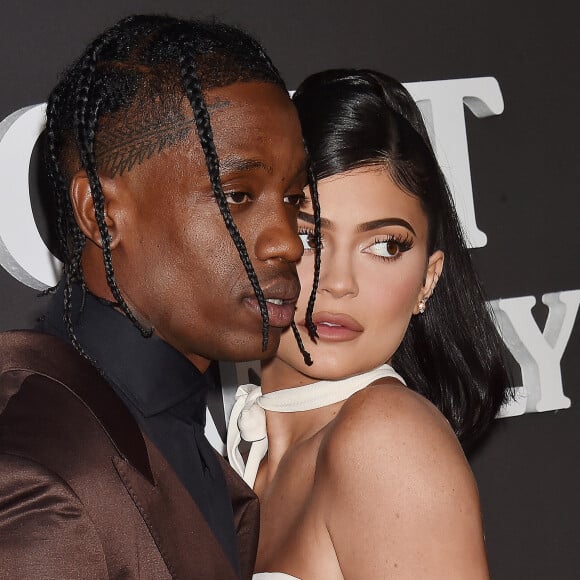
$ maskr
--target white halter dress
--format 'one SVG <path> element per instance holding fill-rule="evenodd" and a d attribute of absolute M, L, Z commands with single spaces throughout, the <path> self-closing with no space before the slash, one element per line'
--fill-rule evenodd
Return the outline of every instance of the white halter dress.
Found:
<path fill-rule="evenodd" d="M 310 410 L 327 406 L 345 400 L 355 393 L 363 389 L 378 379 L 388 377 L 394 378 L 405 384 L 403 378 L 389 365 L 385 364 L 377 368 L 358 375 L 335 381 L 321 381 L 307 385 L 276 391 L 263 395 L 260 387 L 252 384 L 243 385 L 238 388 L 228 427 L 227 442 L 227 451 L 230 464 L 249 486 L 253 487 L 259 466 L 268 449 L 265 410 L 280 412 L 293 412 Z M 284 573 L 268 573 L 255 573 L 252 580 L 301 580 Z M 246 464 L 239 451 L 239 446 L 242 439 L 252 443 Z"/>

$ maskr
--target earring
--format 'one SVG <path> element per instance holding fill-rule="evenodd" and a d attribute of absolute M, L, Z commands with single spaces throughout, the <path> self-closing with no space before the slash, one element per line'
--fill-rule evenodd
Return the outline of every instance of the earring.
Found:
<path fill-rule="evenodd" d="M 418 305 L 418 309 L 420 314 L 422 314 L 425 312 L 426 308 L 426 299 L 424 298 L 422 298 Z"/>

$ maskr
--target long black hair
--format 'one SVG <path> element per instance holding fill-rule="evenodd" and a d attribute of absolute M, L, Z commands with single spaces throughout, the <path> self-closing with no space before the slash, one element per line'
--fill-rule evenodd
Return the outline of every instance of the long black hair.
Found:
<path fill-rule="evenodd" d="M 76 222 L 69 194 L 70 178 L 81 168 L 88 177 L 101 239 L 106 278 L 115 303 L 140 330 L 145 337 L 151 335 L 152 329 L 143 327 L 125 301 L 117 285 L 111 256 L 110 237 L 105 220 L 103 194 L 99 175 L 115 176 L 124 172 L 168 146 L 183 140 L 195 129 L 202 147 L 212 188 L 226 227 L 237 249 L 259 303 L 262 316 L 263 350 L 267 347 L 269 330 L 267 306 L 244 242 L 233 220 L 221 185 L 219 162 L 214 143 L 210 118 L 203 91 L 239 82 L 256 81 L 271 83 L 286 91 L 284 81 L 258 42 L 240 30 L 220 23 L 178 19 L 166 16 L 147 15 L 126 17 L 96 38 L 77 61 L 67 71 L 48 99 L 47 120 L 46 161 L 56 203 L 58 235 L 64 267 L 64 315 L 68 333 L 74 346 L 83 353 L 74 332 L 71 316 L 71 300 L 73 283 L 84 283 L 81 259 L 85 238 Z M 193 119 L 183 114 L 182 101 L 188 101 L 193 112 Z"/>
<path fill-rule="evenodd" d="M 441 249 L 445 255 L 444 274 L 439 281 L 425 312 L 412 318 L 402 342 L 392 359 L 393 366 L 403 377 L 409 386 L 434 403 L 449 421 L 464 446 L 474 442 L 495 416 L 505 399 L 511 381 L 505 360 L 504 347 L 474 270 L 449 190 L 435 157 L 419 110 L 407 90 L 397 80 L 376 71 L 338 69 L 311 75 L 300 85 L 293 98 L 299 113 L 305 142 L 310 155 L 315 176 L 318 180 L 361 167 L 376 166 L 385 168 L 396 183 L 419 199 L 428 219 L 428 254 Z"/>

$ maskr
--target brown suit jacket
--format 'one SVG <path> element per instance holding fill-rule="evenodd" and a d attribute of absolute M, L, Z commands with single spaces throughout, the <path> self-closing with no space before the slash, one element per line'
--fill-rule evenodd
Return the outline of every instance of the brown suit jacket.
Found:
<path fill-rule="evenodd" d="M 0 579 L 42 579 L 205 579 L 228 580 L 237 576 L 197 506 L 173 470 L 155 447 L 141 432 L 132 416 L 108 384 L 93 367 L 61 339 L 33 331 L 0 333 Z M 223 466 L 233 505 L 243 578 L 251 578 L 257 545 L 258 523 L 258 503 L 253 493 L 223 460 Z"/>

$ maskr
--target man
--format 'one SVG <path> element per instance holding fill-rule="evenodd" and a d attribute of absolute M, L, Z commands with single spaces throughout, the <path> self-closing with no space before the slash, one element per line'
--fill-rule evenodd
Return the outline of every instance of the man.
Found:
<path fill-rule="evenodd" d="M 212 359 L 249 360 L 273 355 L 282 329 L 290 325 L 299 288 L 294 265 L 303 252 L 295 227 L 306 181 L 304 153 L 298 120 L 279 74 L 256 41 L 228 26 L 154 16 L 127 17 L 95 40 L 52 92 L 47 107 L 47 160 L 57 206 L 57 227 L 63 252 L 64 274 L 39 331 L 4 333 L 0 338 L 0 578 L 217 578 L 251 577 L 257 543 L 257 507 L 255 497 L 211 448 L 203 433 L 207 385 L 203 374 Z"/>

